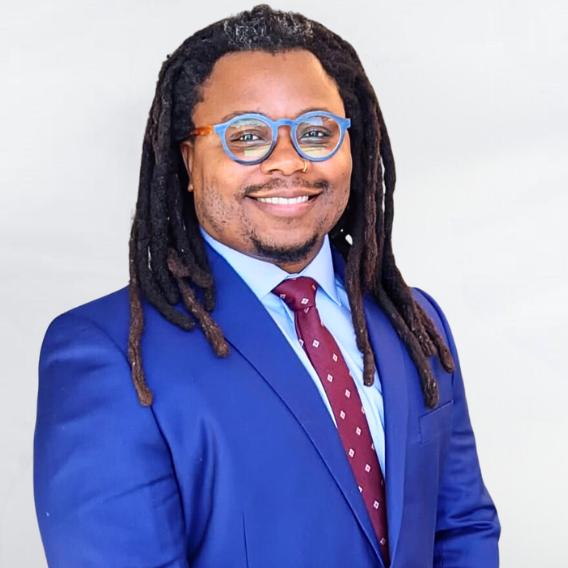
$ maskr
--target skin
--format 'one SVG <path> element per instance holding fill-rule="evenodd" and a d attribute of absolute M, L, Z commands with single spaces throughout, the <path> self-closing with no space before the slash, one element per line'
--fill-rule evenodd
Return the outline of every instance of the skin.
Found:
<path fill-rule="evenodd" d="M 318 254 L 325 236 L 338 221 L 348 202 L 352 167 L 352 158 L 348 131 L 338 152 L 330 159 L 320 162 L 308 162 L 307 172 L 303 173 L 305 163 L 292 144 L 289 127 L 281 125 L 277 143 L 271 155 L 261 163 L 252 166 L 237 163 L 227 155 L 217 134 L 192 137 L 181 144 L 181 150 L 190 180 L 188 190 L 193 192 L 197 217 L 202 228 L 210 235 L 227 246 L 251 256 L 276 264 L 289 273 L 298 273 Z M 282 118 L 296 118 L 308 110 L 320 109 L 345 117 L 345 109 L 336 84 L 327 74 L 316 57 L 305 49 L 284 53 L 246 52 L 228 53 L 217 61 L 210 76 L 202 88 L 202 101 L 195 106 L 192 117 L 195 127 L 201 127 L 224 122 L 229 114 L 236 111 L 261 113 L 275 120 Z M 258 202 L 257 197 L 295 197 L 308 194 L 311 198 L 307 203 L 284 205 Z"/>

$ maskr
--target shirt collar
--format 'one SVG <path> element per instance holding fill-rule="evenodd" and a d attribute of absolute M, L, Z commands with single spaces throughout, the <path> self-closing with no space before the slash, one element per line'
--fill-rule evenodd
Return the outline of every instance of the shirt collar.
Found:
<path fill-rule="evenodd" d="M 299 274 L 291 274 L 283 270 L 275 264 L 252 257 L 227 246 L 213 238 L 200 227 L 201 232 L 206 242 L 228 262 L 261 301 L 279 284 L 285 279 L 300 276 L 307 276 L 313 278 L 319 286 L 337 305 L 342 306 L 337 293 L 331 249 L 328 236 L 326 235 L 319 251 L 312 261 Z"/>

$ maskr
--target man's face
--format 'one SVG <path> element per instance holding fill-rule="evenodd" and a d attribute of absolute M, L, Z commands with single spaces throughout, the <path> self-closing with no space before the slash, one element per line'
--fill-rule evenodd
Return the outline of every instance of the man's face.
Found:
<path fill-rule="evenodd" d="M 220 137 L 216 134 L 195 137 L 180 146 L 190 177 L 189 191 L 193 191 L 197 217 L 204 230 L 220 242 L 243 253 L 275 263 L 290 272 L 297 272 L 309 263 L 318 252 L 324 237 L 338 221 L 348 202 L 352 164 L 349 135 L 347 131 L 342 146 L 332 158 L 319 162 L 309 161 L 307 171 L 303 172 L 305 162 L 292 145 L 289 126 L 280 126 L 277 143 L 269 157 L 257 165 L 244 165 L 234 161 L 224 151 Z M 196 128 L 226 122 L 228 115 L 237 111 L 260 113 L 274 120 L 285 118 L 294 119 L 311 109 L 324 110 L 345 118 L 345 109 L 335 83 L 325 72 L 317 58 L 308 51 L 302 50 L 273 55 L 265 52 L 247 52 L 229 53 L 217 61 L 209 78 L 203 85 L 203 100 L 195 106 L 192 119 Z M 257 198 L 278 197 L 290 198 L 309 195 L 309 200 L 303 203 L 281 204 L 261 202 Z"/>

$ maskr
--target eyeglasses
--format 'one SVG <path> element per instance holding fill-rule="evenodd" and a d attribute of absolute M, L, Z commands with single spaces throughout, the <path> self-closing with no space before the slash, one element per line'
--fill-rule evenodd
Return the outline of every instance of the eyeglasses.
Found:
<path fill-rule="evenodd" d="M 344 139 L 346 130 L 352 125 L 350 119 L 340 117 L 326 111 L 310 111 L 294 120 L 288 119 L 272 120 L 264 115 L 253 113 L 239 115 L 223 123 L 194 129 L 189 135 L 206 135 L 214 132 L 220 136 L 225 152 L 236 162 L 247 165 L 254 165 L 263 161 L 271 154 L 278 140 L 278 128 L 284 125 L 290 127 L 290 134 L 293 145 L 301 157 L 311 161 L 322 161 L 330 159 L 339 149 Z"/>

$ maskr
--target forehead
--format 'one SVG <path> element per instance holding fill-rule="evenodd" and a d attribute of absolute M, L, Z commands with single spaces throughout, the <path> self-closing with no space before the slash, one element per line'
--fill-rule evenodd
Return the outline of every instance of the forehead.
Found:
<path fill-rule="evenodd" d="M 212 73 L 202 86 L 202 101 L 195 106 L 193 114 L 193 121 L 196 126 L 209 124 L 221 121 L 224 117 L 236 111 L 249 112 L 259 112 L 275 120 L 283 117 L 294 118 L 301 114 L 305 109 L 318 108 L 344 116 L 344 106 L 337 87 L 333 79 L 326 73 L 318 59 L 306 49 L 273 54 L 265 52 L 238 52 L 226 54 L 215 63 Z"/>

